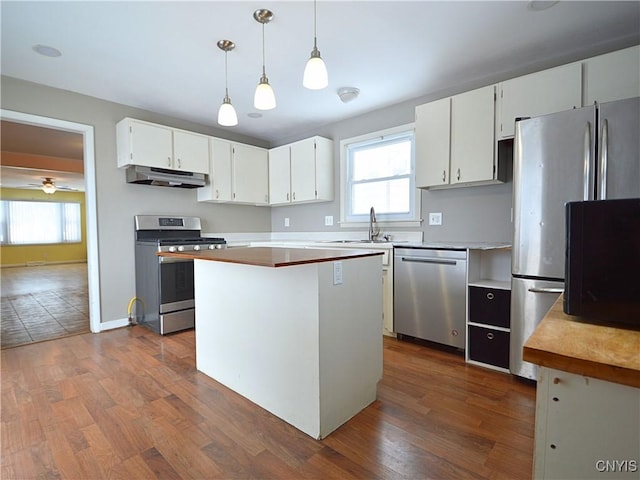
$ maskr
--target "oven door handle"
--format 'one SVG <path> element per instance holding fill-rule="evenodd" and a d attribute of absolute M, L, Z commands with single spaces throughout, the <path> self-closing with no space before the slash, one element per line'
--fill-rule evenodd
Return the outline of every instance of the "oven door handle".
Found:
<path fill-rule="evenodd" d="M 159 256 L 159 263 L 163 264 L 164 263 L 182 263 L 191 262 L 194 260 L 190 259 L 181 257 L 165 256 Z"/>

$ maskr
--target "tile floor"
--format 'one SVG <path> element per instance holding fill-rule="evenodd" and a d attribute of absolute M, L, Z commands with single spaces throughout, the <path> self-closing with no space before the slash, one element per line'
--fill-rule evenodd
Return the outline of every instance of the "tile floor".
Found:
<path fill-rule="evenodd" d="M 0 269 L 1 277 L 0 343 L 2 348 L 6 348 L 66 336 L 89 332 L 89 317 L 87 271 L 86 263 L 51 265 L 27 267 L 13 267 Z"/>

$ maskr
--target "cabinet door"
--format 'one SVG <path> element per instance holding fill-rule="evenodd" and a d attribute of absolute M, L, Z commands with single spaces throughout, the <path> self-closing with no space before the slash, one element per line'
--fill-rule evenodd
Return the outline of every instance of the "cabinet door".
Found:
<path fill-rule="evenodd" d="M 315 179 L 316 201 L 333 201 L 334 197 L 334 141 L 323 137 L 315 137 Z"/>
<path fill-rule="evenodd" d="M 450 122 L 451 118 L 450 97 L 416 107 L 415 132 L 415 177 L 416 187 L 421 188 L 449 184 L 450 138 Z"/>
<path fill-rule="evenodd" d="M 209 174 L 209 141 L 207 136 L 183 131 L 173 130 L 173 168 L 190 172 L 202 173 Z"/>
<path fill-rule="evenodd" d="M 494 134 L 495 90 L 493 85 L 451 97 L 451 155 L 450 184 L 494 180 Z"/>
<path fill-rule="evenodd" d="M 161 126 L 132 121 L 130 125 L 130 134 L 131 164 L 135 165 L 164 168 L 170 169 L 173 168 L 172 157 L 172 129 Z"/>
<path fill-rule="evenodd" d="M 287 145 L 275 148 L 269 150 L 269 203 L 273 205 L 290 203 L 291 199 L 291 193 L 290 195 L 291 185 L 290 156 L 290 147 Z"/>
<path fill-rule="evenodd" d="M 316 173 L 315 150 L 315 141 L 313 137 L 302 141 L 291 144 L 291 190 L 293 202 L 308 202 L 316 199 Z"/>
<path fill-rule="evenodd" d="M 581 106 L 582 67 L 580 63 L 575 63 L 508 80 L 501 83 L 500 114 L 500 130 L 498 134 L 501 139 L 514 136 L 514 122 L 517 117 L 532 117 L 562 111 Z"/>
<path fill-rule="evenodd" d="M 247 203 L 261 205 L 268 204 L 268 187 L 269 183 L 268 172 L 268 154 L 267 150 L 262 148 L 239 144 L 233 144 L 233 188 L 232 201 L 240 203 Z"/>
<path fill-rule="evenodd" d="M 595 103 L 603 103 L 633 97 L 640 96 L 640 45 L 592 58 L 584 62 L 585 76 L 585 106 L 591 105 Z"/>
<path fill-rule="evenodd" d="M 209 141 L 210 161 L 209 173 L 205 187 L 197 188 L 197 201 L 223 202 L 227 202 L 231 201 L 232 191 L 232 164 L 231 143 L 226 141 L 210 137 Z"/>

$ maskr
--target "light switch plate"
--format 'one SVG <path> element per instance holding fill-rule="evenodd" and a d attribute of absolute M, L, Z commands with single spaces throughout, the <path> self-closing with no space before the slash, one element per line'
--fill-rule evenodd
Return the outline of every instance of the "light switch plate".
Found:
<path fill-rule="evenodd" d="M 430 212 L 429 215 L 429 225 L 442 225 L 442 213 L 440 212 Z"/>
<path fill-rule="evenodd" d="M 339 285 L 343 283 L 343 266 L 341 261 L 335 261 L 337 262 L 333 262 L 333 284 L 335 285 Z"/>
<path fill-rule="evenodd" d="M 333 216 L 325 216 L 325 226 L 333 226 Z"/>
<path fill-rule="evenodd" d="M 284 220 L 284 227 L 289 227 L 290 225 L 290 219 L 289 217 L 285 217 Z"/>

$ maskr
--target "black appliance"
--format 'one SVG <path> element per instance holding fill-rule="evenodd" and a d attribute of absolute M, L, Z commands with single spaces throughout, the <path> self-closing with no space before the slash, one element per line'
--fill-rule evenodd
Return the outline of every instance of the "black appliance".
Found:
<path fill-rule="evenodd" d="M 139 301 L 137 305 L 136 322 L 162 335 L 195 327 L 194 276 L 193 260 L 158 256 L 156 252 L 167 252 L 211 250 L 227 247 L 224 238 L 201 237 L 201 223 L 199 217 L 187 217 L 139 215 L 134 217 L 135 231 L 135 241 L 136 297 Z"/>
<path fill-rule="evenodd" d="M 621 323 L 640 326 L 640 198 L 571 202 L 566 204 L 566 240 L 565 285 L 563 309 L 568 315 L 576 315 L 601 323 Z"/>

